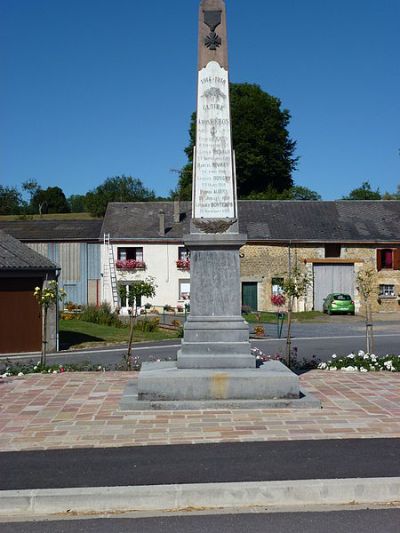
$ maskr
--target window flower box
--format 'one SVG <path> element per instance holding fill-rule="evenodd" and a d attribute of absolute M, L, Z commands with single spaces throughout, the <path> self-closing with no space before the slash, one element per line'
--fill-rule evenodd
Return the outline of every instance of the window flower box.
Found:
<path fill-rule="evenodd" d="M 126 260 L 117 260 L 116 263 L 116 268 L 122 270 L 130 270 L 141 269 L 145 269 L 145 262 L 136 260 L 130 259 Z"/>
<path fill-rule="evenodd" d="M 190 259 L 178 259 L 176 262 L 177 268 L 181 270 L 190 270 Z"/>

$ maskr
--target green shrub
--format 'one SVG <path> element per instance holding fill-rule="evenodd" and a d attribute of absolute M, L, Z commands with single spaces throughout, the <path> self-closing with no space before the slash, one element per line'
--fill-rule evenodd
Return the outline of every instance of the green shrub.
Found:
<path fill-rule="evenodd" d="M 135 329 L 136 329 L 143 332 L 152 332 L 157 330 L 160 322 L 158 318 L 149 318 L 151 319 L 146 318 L 146 319 L 138 319 L 135 325 Z"/>
<path fill-rule="evenodd" d="M 116 313 L 111 311 L 110 305 L 108 303 L 104 303 L 98 307 L 94 305 L 82 306 L 82 310 L 78 318 L 83 321 L 104 325 L 118 327 L 124 327 L 124 325 L 121 321 Z"/>

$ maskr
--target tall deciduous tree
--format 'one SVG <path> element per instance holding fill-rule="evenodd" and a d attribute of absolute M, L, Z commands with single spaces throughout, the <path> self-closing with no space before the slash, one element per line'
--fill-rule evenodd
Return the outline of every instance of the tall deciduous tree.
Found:
<path fill-rule="evenodd" d="M 108 178 L 100 185 L 93 190 L 87 193 L 85 202 L 88 210 L 92 216 L 104 216 L 109 202 L 130 202 L 151 201 L 155 201 L 155 195 L 153 191 L 145 187 L 140 179 L 135 178 L 128 176 L 118 176 Z"/>
<path fill-rule="evenodd" d="M 298 158 L 294 157 L 296 143 L 291 140 L 287 129 L 290 119 L 290 112 L 286 109 L 282 109 L 280 100 L 263 91 L 257 84 L 230 84 L 231 111 L 233 146 L 236 156 L 238 195 L 241 199 L 253 193 L 263 192 L 269 188 L 281 192 L 293 186 L 292 173 L 296 167 Z M 185 149 L 189 162 L 182 170 L 174 196 L 187 200 L 191 199 L 193 148 L 195 144 L 196 132 L 196 113 L 192 113 L 190 131 L 190 145 Z"/>
<path fill-rule="evenodd" d="M 56 186 L 57 187 L 49 187 L 46 189 L 38 189 L 32 197 L 31 204 L 33 209 L 40 214 L 47 213 L 66 213 L 70 212 L 70 208 L 67 201 L 64 193 L 61 188 Z"/>

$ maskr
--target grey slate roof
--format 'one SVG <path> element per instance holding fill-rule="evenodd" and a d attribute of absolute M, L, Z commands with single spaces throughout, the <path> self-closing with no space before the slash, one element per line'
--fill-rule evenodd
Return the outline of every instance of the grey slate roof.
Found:
<path fill-rule="evenodd" d="M 0 229 L 15 237 L 24 241 L 42 241 L 51 240 L 58 241 L 81 240 L 97 240 L 100 235 L 100 231 L 102 224 L 102 219 L 95 219 L 93 220 L 36 220 L 0 221 Z"/>
<path fill-rule="evenodd" d="M 247 233 L 249 241 L 320 242 L 400 242 L 400 201 L 239 201 L 239 217 L 240 231 Z M 180 202 L 181 221 L 178 225 L 173 223 L 173 202 L 153 202 L 149 203 L 109 203 L 101 231 L 101 235 L 108 232 L 113 240 L 145 240 L 149 239 L 160 240 L 182 240 L 183 235 L 189 232 L 189 225 L 191 214 L 191 202 Z M 159 210 L 165 211 L 166 230 L 164 238 L 159 236 Z"/>
<path fill-rule="evenodd" d="M 240 232 L 247 233 L 249 241 L 284 242 L 392 242 L 400 242 L 400 201 L 246 201 L 238 201 Z M 104 220 L 0 221 L 0 228 L 22 241 L 102 241 L 104 233 L 109 233 L 112 240 L 141 241 L 164 241 L 169 240 L 182 242 L 183 236 L 189 232 L 191 213 L 191 202 L 180 202 L 180 223 L 173 223 L 174 203 L 166 201 L 161 202 L 109 203 Z M 159 210 L 165 212 L 165 236 L 159 236 Z"/>
<path fill-rule="evenodd" d="M 56 265 L 40 254 L 30 249 L 29 247 L 13 237 L 0 230 L 0 271 L 13 271 L 17 270 L 22 271 L 33 270 L 48 271 L 55 270 Z"/>

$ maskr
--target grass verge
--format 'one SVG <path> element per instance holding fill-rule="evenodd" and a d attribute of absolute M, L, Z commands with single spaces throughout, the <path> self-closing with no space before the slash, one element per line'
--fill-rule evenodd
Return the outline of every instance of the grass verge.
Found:
<path fill-rule="evenodd" d="M 77 320 L 60 320 L 60 345 L 62 349 L 75 348 L 85 348 L 98 345 L 114 343 L 123 343 L 128 342 L 129 332 L 129 327 L 119 328 L 108 326 Z M 160 329 L 152 332 L 144 332 L 135 330 L 134 337 L 134 342 L 167 340 L 165 339 L 177 338 L 178 335 L 176 331 Z"/>

